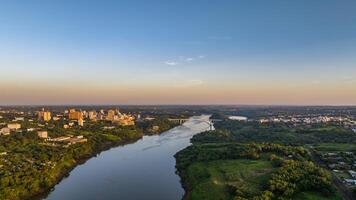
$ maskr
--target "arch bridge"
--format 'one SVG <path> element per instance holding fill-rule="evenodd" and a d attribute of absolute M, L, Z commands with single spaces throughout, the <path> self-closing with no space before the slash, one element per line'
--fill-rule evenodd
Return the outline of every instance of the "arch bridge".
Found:
<path fill-rule="evenodd" d="M 217 119 L 210 119 L 208 120 L 198 120 L 208 124 L 209 126 L 209 130 L 213 130 L 214 128 L 213 129 L 214 122 L 218 122 L 223 120 Z M 189 120 L 189 118 L 170 118 L 167 120 L 171 121 L 181 124 L 182 124 Z"/>

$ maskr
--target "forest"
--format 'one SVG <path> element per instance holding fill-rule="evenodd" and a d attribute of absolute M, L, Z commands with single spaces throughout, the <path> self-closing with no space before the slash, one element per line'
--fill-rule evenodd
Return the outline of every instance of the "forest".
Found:
<path fill-rule="evenodd" d="M 205 199 L 231 199 L 236 200 L 251 199 L 255 200 L 282 199 L 342 199 L 341 195 L 334 186 L 331 173 L 326 169 L 316 164 L 310 151 L 307 147 L 322 144 L 352 146 L 356 143 L 356 135 L 350 130 L 335 124 L 317 124 L 296 127 L 289 124 L 279 123 L 240 122 L 226 119 L 214 124 L 215 130 L 201 133 L 196 135 L 191 139 L 192 145 L 176 154 L 177 170 L 182 180 L 186 193 L 184 198 L 196 200 Z"/>
<path fill-rule="evenodd" d="M 288 199 L 295 198 L 305 191 L 307 195 L 316 193 L 319 198 L 340 199 L 332 185 L 331 176 L 327 170 L 319 167 L 312 161 L 308 152 L 305 148 L 268 143 L 253 143 L 249 144 L 243 143 L 208 143 L 204 144 L 195 144 L 183 150 L 176 154 L 178 172 L 182 178 L 184 186 L 187 192 L 184 199 L 216 199 L 217 196 L 221 199 L 256 199 Z"/>
<path fill-rule="evenodd" d="M 262 124 L 258 122 L 242 122 L 230 120 L 225 120 L 215 124 L 216 130 L 202 133 L 193 137 L 192 142 L 226 142 L 230 141 L 247 142 L 267 142 L 291 145 L 299 145 L 319 143 L 356 143 L 356 135 L 353 131 L 334 124 L 318 124 L 307 126 L 302 126 L 296 127 L 282 123 L 268 123 Z"/>
<path fill-rule="evenodd" d="M 25 132 L 26 128 L 30 128 L 37 125 L 36 121 L 30 123 L 27 121 L 22 123 L 23 132 L 19 133 L 13 133 L 7 136 L 0 136 L 0 152 L 7 152 L 0 156 L 0 199 L 18 200 L 21 199 L 30 199 L 35 195 L 43 193 L 47 191 L 72 170 L 75 166 L 84 162 L 102 151 L 115 146 L 129 143 L 138 140 L 145 134 L 151 134 L 148 129 L 154 125 L 158 125 L 162 128 L 155 133 L 160 133 L 177 125 L 166 120 L 153 120 L 144 124 L 145 126 L 138 125 L 132 126 L 119 126 L 103 121 L 92 123 L 86 123 L 84 127 L 74 126 L 68 129 L 63 128 L 63 121 L 49 122 L 43 129 L 48 131 L 49 137 L 56 137 L 69 135 L 74 136 L 83 136 L 89 140 L 85 143 L 75 144 L 68 147 L 46 145 L 42 139 L 38 138 L 36 131 Z M 105 126 L 113 126 L 113 129 L 104 129 Z"/>

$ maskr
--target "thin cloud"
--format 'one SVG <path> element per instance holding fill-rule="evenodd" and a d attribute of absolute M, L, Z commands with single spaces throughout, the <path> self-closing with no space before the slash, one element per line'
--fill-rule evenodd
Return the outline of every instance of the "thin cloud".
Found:
<path fill-rule="evenodd" d="M 175 66 L 179 64 L 182 64 L 192 62 L 199 59 L 204 59 L 205 57 L 204 55 L 200 55 L 198 56 L 192 57 L 180 56 L 175 60 L 165 61 L 164 64 L 171 66 Z"/>
<path fill-rule="evenodd" d="M 185 59 L 186 62 L 190 62 L 194 60 L 194 58 L 189 57 Z"/>
<path fill-rule="evenodd" d="M 166 61 L 163 63 L 170 66 L 174 66 L 178 65 L 178 62 L 170 61 Z"/>

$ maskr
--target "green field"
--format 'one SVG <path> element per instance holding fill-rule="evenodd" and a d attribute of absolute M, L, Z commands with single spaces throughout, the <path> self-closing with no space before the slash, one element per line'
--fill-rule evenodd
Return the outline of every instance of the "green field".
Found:
<path fill-rule="evenodd" d="M 333 196 L 324 196 L 320 193 L 316 192 L 300 192 L 299 194 L 295 196 L 296 197 L 292 199 L 299 200 L 342 200 L 342 198 L 338 193 Z"/>
<path fill-rule="evenodd" d="M 336 143 L 322 143 L 320 144 L 314 146 L 314 147 L 317 151 L 328 152 L 344 152 L 348 151 L 352 152 L 356 152 L 356 146 L 355 144 L 351 144 L 345 143 L 346 144 Z"/>
<path fill-rule="evenodd" d="M 286 146 L 275 144 L 250 144 L 228 143 L 208 143 L 206 144 L 195 144 L 181 151 L 176 155 L 177 161 L 177 169 L 187 192 L 186 199 L 199 200 L 231 200 L 235 198 L 240 199 L 252 199 L 256 198 L 269 199 L 277 199 L 282 197 L 292 199 L 313 199 L 317 200 L 330 199 L 340 199 L 332 189 L 331 182 L 331 176 L 328 176 L 328 172 L 324 171 L 308 160 L 308 152 L 301 147 Z M 318 189 L 315 185 L 318 185 L 325 190 Z"/>
<path fill-rule="evenodd" d="M 192 187 L 191 199 L 211 199 L 217 200 L 232 199 L 233 197 L 228 191 L 229 185 L 242 186 L 252 195 L 257 195 L 262 191 L 263 187 L 268 180 L 270 175 L 273 170 L 272 164 L 270 161 L 258 160 L 252 160 L 240 159 L 238 160 L 222 160 L 206 162 L 198 162 L 189 166 L 188 171 L 188 175 L 189 183 L 191 183 Z"/>
<path fill-rule="evenodd" d="M 236 160 L 221 160 L 205 162 L 197 162 L 189 166 L 187 171 L 188 181 L 191 185 L 191 189 L 190 200 L 230 200 L 234 198 L 233 191 L 229 190 L 230 186 L 238 186 L 244 188 L 244 191 L 251 197 L 260 195 L 264 189 L 271 175 L 276 169 L 272 167 L 272 162 L 264 160 L 257 160 L 240 159 Z M 342 200 L 341 196 L 338 193 L 333 196 L 323 196 L 322 193 L 309 191 L 307 192 L 300 192 L 292 199 L 299 200 Z"/>

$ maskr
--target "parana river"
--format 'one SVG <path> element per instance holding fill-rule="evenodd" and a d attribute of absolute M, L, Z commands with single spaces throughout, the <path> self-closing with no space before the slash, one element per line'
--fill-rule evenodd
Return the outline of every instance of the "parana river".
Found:
<path fill-rule="evenodd" d="M 158 136 L 146 136 L 134 143 L 110 149 L 89 160 L 84 164 L 76 167 L 67 178 L 63 179 L 44 199 L 51 200 L 96 200 L 100 199 L 111 200 L 180 200 L 185 193 L 180 183 L 180 178 L 176 174 L 174 154 L 191 144 L 189 139 L 195 134 L 205 131 L 209 129 L 209 125 L 206 121 L 210 118 L 207 114 L 201 116 L 193 117 L 182 125 L 172 129 Z"/>

